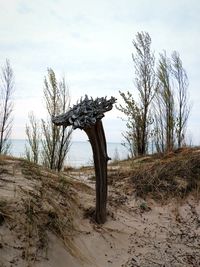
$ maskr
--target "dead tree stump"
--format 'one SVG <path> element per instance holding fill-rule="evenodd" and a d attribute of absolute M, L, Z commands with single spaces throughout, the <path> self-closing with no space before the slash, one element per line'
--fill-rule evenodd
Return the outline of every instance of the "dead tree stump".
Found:
<path fill-rule="evenodd" d="M 100 224 L 105 223 L 106 219 L 107 190 L 107 162 L 109 158 L 107 154 L 107 148 L 105 135 L 101 119 L 104 117 L 104 113 L 112 109 L 113 105 L 117 100 L 112 96 L 108 101 L 105 97 L 93 99 L 91 97 L 90 100 L 86 94 L 85 98 L 75 105 L 66 113 L 52 118 L 53 123 L 57 125 L 63 125 L 66 127 L 72 125 L 74 129 L 78 128 L 85 131 L 88 136 L 90 142 L 92 147 L 95 168 L 96 184 L 96 203 L 95 218 L 96 222 Z"/>

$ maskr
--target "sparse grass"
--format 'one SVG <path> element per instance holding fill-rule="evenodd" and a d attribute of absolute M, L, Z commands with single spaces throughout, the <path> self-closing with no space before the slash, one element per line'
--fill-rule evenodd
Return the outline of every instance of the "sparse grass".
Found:
<path fill-rule="evenodd" d="M 6 220 L 14 219 L 13 218 L 11 208 L 11 207 L 10 203 L 6 200 L 0 200 L 0 226 L 3 225 Z"/>
<path fill-rule="evenodd" d="M 9 172 L 6 168 L 0 167 L 0 175 L 5 174 L 9 174 Z"/>
<path fill-rule="evenodd" d="M 5 219 L 4 217 L 6 216 L 6 210 L 7 202 L 4 200 L 0 200 L 0 226 L 4 223 Z"/>
<path fill-rule="evenodd" d="M 88 179 L 90 181 L 94 181 L 92 182 L 96 181 L 96 176 L 95 175 L 91 175 Z"/>
<path fill-rule="evenodd" d="M 51 183 L 43 181 L 38 191 L 41 194 L 34 194 L 29 192 L 23 203 L 25 211 L 24 226 L 25 235 L 27 240 L 27 244 L 25 253 L 25 257 L 26 261 L 33 261 L 41 257 L 47 258 L 48 242 L 48 232 L 51 232 L 57 236 L 61 240 L 62 240 L 68 250 L 73 254 L 73 244 L 70 240 L 69 236 L 73 235 L 75 232 L 74 224 L 73 223 L 74 213 L 72 201 L 69 192 L 67 194 L 67 190 L 66 186 L 69 186 L 66 181 L 62 178 L 58 177 L 57 181 L 54 181 L 55 185 L 52 189 Z"/>
<path fill-rule="evenodd" d="M 74 170 L 74 168 L 70 166 L 64 166 L 63 172 L 64 170 L 64 172 L 68 172 Z"/>
<path fill-rule="evenodd" d="M 26 245 L 24 253 L 25 259 L 28 262 L 32 262 L 36 260 L 41 257 L 46 258 L 48 249 L 48 232 L 51 232 L 61 239 L 66 246 L 70 251 L 73 251 L 73 247 L 72 243 L 68 242 L 67 236 L 73 234 L 75 230 L 73 224 L 73 217 L 71 212 L 69 208 L 65 202 L 65 208 L 60 207 L 60 203 L 57 203 L 57 199 L 54 199 L 46 194 L 45 199 L 41 199 L 37 196 L 29 195 L 29 197 L 25 198 L 23 202 L 24 210 L 24 218 L 21 218 L 21 225 L 25 227 L 21 229 L 26 241 Z"/>
<path fill-rule="evenodd" d="M 18 173 L 22 172 L 22 177 L 20 177 L 20 181 L 24 178 L 24 183 L 21 182 L 20 186 L 16 187 L 18 199 L 10 199 L 9 203 L 6 201 L 0 199 L 0 225 L 6 222 L 7 225 L 17 233 L 17 237 L 24 242 L 22 246 L 22 257 L 27 263 L 29 267 L 36 261 L 42 258 L 47 258 L 48 244 L 48 233 L 50 232 L 57 236 L 64 244 L 71 254 L 80 255 L 73 243 L 72 235 L 73 237 L 77 231 L 74 225 L 74 218 L 78 210 L 79 204 L 77 197 L 77 193 L 74 189 L 74 185 L 72 179 L 68 178 L 64 173 L 59 174 L 55 171 L 51 171 L 40 166 L 22 159 L 13 160 L 13 163 L 18 171 Z M 0 157 L 1 164 L 0 165 L 0 176 L 4 173 L 7 174 L 10 167 L 7 163 L 7 158 L 4 157 Z M 7 180 L 3 182 L 7 183 Z"/>
<path fill-rule="evenodd" d="M 89 218 L 92 222 L 95 222 L 95 207 L 88 207 L 90 208 L 86 208 L 84 211 L 84 216 L 83 214 L 84 218 L 88 218 L 87 219 Z"/>
<path fill-rule="evenodd" d="M 30 162 L 26 160 L 21 160 L 20 162 L 22 173 L 23 174 L 25 178 L 30 179 L 41 179 L 41 177 L 40 166 L 34 163 Z"/>
<path fill-rule="evenodd" d="M 146 202 L 142 202 L 139 207 L 141 208 L 139 209 L 143 212 L 148 211 L 152 210 L 151 209 Z"/>
<path fill-rule="evenodd" d="M 151 195 L 155 199 L 163 200 L 168 198 L 175 197 L 179 197 L 183 198 L 185 196 L 190 192 L 199 192 L 200 186 L 200 153 L 195 152 L 195 150 L 187 150 L 180 153 L 171 153 L 160 158 L 156 158 L 155 156 L 147 161 L 146 160 L 135 163 L 135 167 L 131 175 L 135 188 L 137 196 L 145 198 L 147 195 Z"/>

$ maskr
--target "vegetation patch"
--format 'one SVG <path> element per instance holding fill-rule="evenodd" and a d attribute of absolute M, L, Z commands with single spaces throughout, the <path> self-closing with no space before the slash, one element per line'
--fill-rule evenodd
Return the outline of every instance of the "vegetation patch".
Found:
<path fill-rule="evenodd" d="M 13 240 L 18 243 L 17 249 L 21 255 L 20 258 L 30 266 L 36 261 L 48 258 L 48 241 L 49 233 L 52 233 L 63 242 L 67 250 L 74 256 L 78 253 L 73 241 L 73 236 L 75 236 L 77 232 L 74 221 L 75 216 L 78 211 L 79 203 L 77 197 L 77 193 L 74 187 L 72 180 L 63 174 L 48 170 L 36 164 L 23 160 L 18 160 L 7 165 L 3 163 L 0 168 L 5 168 L 15 166 L 17 175 L 15 178 L 15 187 L 8 187 L 10 190 L 14 190 L 0 200 L 0 228 L 3 224 L 9 235 L 13 236 Z M 4 238 L 2 238 L 1 246 L 5 248 L 8 241 L 4 242 Z M 7 188 L 8 183 L 7 180 L 2 182 L 4 187 Z M 6 159 L 2 160 L 6 163 Z"/>
<path fill-rule="evenodd" d="M 131 178 L 134 184 L 137 196 L 145 198 L 148 194 L 149 195 L 156 199 L 166 199 L 170 197 L 179 197 L 183 198 L 190 192 L 194 191 L 198 194 L 200 187 L 200 153 L 193 150 L 188 150 L 188 151 L 176 154 L 177 153 L 169 153 L 171 154 L 160 159 L 156 159 L 152 162 L 141 163 L 136 166 L 132 173 Z"/>

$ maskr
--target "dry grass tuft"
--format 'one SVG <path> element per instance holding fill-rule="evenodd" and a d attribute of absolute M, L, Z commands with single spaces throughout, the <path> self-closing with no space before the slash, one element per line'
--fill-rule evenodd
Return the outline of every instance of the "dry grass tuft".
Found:
<path fill-rule="evenodd" d="M 12 230 L 12 235 L 15 235 L 16 242 L 19 242 L 21 251 L 21 258 L 30 266 L 36 261 L 42 259 L 46 259 L 48 255 L 48 233 L 50 232 L 57 236 L 63 243 L 68 251 L 74 256 L 80 254 L 73 242 L 73 237 L 76 235 L 77 231 L 74 220 L 79 209 L 79 203 L 77 195 L 77 191 L 74 186 L 73 181 L 64 174 L 59 174 L 53 171 L 48 170 L 40 166 L 24 160 L 19 160 L 1 157 L 0 172 L 0 180 L 3 186 L 12 190 L 7 197 L 8 198 L 0 198 L 0 226 L 5 224 L 5 227 L 10 226 L 8 231 Z M 15 169 L 15 174 L 11 175 L 10 171 L 12 163 Z M 12 181 L 13 186 L 8 187 Z"/>
<path fill-rule="evenodd" d="M 200 188 L 200 153 L 195 150 L 185 150 L 178 153 L 171 153 L 161 158 L 154 158 L 154 160 L 150 160 L 142 162 L 141 160 L 140 164 L 135 165 L 135 168 L 132 173 L 131 177 L 134 184 L 137 196 L 145 198 L 148 194 L 155 199 L 166 199 L 172 197 L 179 197 L 183 198 L 190 192 L 194 192 L 198 195 Z"/>

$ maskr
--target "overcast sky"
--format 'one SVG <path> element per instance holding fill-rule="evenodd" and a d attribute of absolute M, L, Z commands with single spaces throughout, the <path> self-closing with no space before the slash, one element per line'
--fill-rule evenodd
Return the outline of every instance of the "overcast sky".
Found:
<path fill-rule="evenodd" d="M 132 41 L 138 31 L 148 31 L 152 39 L 152 48 L 155 52 L 156 56 L 165 49 L 169 55 L 174 49 L 179 52 L 189 78 L 189 92 L 192 103 L 192 109 L 188 126 L 188 134 L 195 144 L 200 144 L 200 30 L 200 0 L 195 0 L 170 0 L 166 1 L 156 0 L 74 0 L 23 0 L 0 0 L 0 65 L 4 64 L 6 57 L 10 60 L 15 76 L 15 97 L 14 124 L 12 138 L 25 138 L 25 133 L 24 129 L 28 114 L 32 110 L 40 118 L 45 116 L 43 97 L 43 81 L 48 67 L 53 68 L 59 78 L 65 75 L 73 102 L 86 94 L 90 96 L 115 96 L 120 102 L 119 90 L 124 91 L 129 90 L 135 95 L 134 82 L 134 69 L 131 55 L 133 51 Z M 107 113 L 103 121 L 108 141 L 122 141 L 121 132 L 125 130 L 124 125 L 119 118 L 120 114 L 115 109 Z M 75 131 L 74 140 L 87 140 L 86 136 L 80 131 Z"/>

